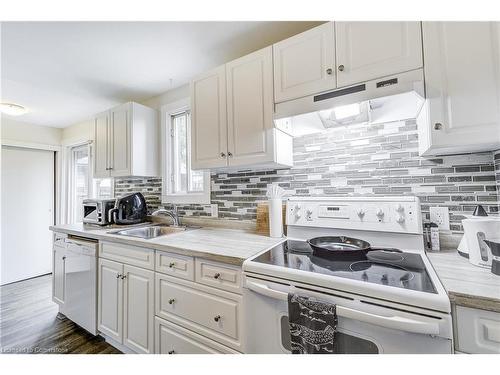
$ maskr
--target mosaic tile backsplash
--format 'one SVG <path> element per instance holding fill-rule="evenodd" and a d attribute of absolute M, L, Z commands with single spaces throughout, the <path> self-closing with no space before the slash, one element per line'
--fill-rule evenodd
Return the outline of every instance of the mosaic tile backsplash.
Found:
<path fill-rule="evenodd" d="M 496 214 L 499 208 L 500 172 L 500 152 L 493 152 L 426 158 L 418 157 L 418 136 L 415 119 L 381 124 L 364 124 L 329 130 L 323 133 L 294 138 L 294 167 L 290 169 L 229 172 L 211 174 L 211 202 L 219 206 L 219 217 L 234 220 L 256 220 L 256 203 L 266 200 L 265 193 L 268 183 L 277 183 L 291 195 L 314 196 L 312 195 L 345 196 L 415 195 L 420 197 L 424 219 L 428 219 L 430 206 L 448 206 L 450 211 L 450 225 L 453 232 L 463 232 L 461 224 L 462 214 L 471 213 L 477 204 L 482 204 L 489 213 Z M 132 191 L 140 191 L 145 195 L 150 211 L 161 206 L 161 178 L 126 178 L 115 180 L 115 195 L 119 196 Z M 201 205 L 178 206 L 180 214 L 190 216 L 211 216 L 210 207 Z"/>

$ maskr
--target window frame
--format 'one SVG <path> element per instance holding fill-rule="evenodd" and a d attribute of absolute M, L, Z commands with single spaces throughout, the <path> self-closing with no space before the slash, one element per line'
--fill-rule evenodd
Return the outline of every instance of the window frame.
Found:
<path fill-rule="evenodd" d="M 173 167 L 173 162 L 171 152 L 173 144 L 171 135 L 173 122 L 172 117 L 181 113 L 186 112 L 190 113 L 190 98 L 185 98 L 161 107 L 161 136 L 162 194 L 161 200 L 163 204 L 210 204 L 210 193 L 211 189 L 210 174 L 210 170 L 203 170 L 203 180 L 204 190 L 200 192 L 174 193 L 172 187 Z M 191 121 L 189 121 L 189 125 L 187 129 L 187 162 L 189 171 L 191 170 Z M 186 184 L 189 188 L 189 179 Z M 191 174 L 188 172 L 188 176 Z"/>

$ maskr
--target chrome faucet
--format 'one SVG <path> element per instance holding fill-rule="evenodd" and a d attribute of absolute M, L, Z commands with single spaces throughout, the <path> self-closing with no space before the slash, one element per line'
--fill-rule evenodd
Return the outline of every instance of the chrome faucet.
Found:
<path fill-rule="evenodd" d="M 168 210 L 161 208 L 155 211 L 150 215 L 155 216 L 165 215 L 171 217 L 173 222 L 173 226 L 178 227 L 176 226 L 180 226 L 180 218 L 177 211 L 177 207 L 173 205 L 173 210 Z"/>

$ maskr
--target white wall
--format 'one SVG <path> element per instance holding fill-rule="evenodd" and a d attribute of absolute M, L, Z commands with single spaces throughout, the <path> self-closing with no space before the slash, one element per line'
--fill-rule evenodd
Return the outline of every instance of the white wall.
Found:
<path fill-rule="evenodd" d="M 11 144 L 21 144 L 25 143 L 34 144 L 59 146 L 61 142 L 62 129 L 53 127 L 34 125 L 2 116 L 0 121 L 1 125 L 1 132 L 0 136 L 3 143 L 7 142 Z"/>
<path fill-rule="evenodd" d="M 164 93 L 159 95 L 140 102 L 140 103 L 144 105 L 158 110 L 159 111 L 163 105 L 177 101 L 186 98 L 190 96 L 189 85 L 190 84 L 186 84 L 177 88 L 167 91 Z"/>
<path fill-rule="evenodd" d="M 62 129 L 61 143 L 64 145 L 68 145 L 72 144 L 83 143 L 90 140 L 93 140 L 94 137 L 93 126 L 94 123 L 92 119 L 72 125 L 68 127 Z"/>

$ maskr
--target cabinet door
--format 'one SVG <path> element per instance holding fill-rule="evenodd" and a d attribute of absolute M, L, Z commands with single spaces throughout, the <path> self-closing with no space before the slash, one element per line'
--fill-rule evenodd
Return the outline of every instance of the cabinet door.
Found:
<path fill-rule="evenodd" d="M 500 148 L 500 28 L 497 22 L 423 22 L 423 33 L 425 65 L 426 105 L 423 114 L 424 118 L 419 119 L 419 132 L 420 151 L 423 155 L 483 151 Z"/>
<path fill-rule="evenodd" d="M 153 338 L 154 332 L 153 324 L 154 314 L 154 272 L 136 267 L 124 265 L 124 283 L 123 287 L 124 297 L 123 317 L 124 321 L 123 340 L 123 344 L 138 353 L 153 353 L 154 347 L 154 342 Z"/>
<path fill-rule="evenodd" d="M 277 103 L 333 89 L 336 87 L 335 50 L 334 27 L 333 21 L 322 25 L 282 41 L 273 45 L 274 63 L 274 96 Z"/>
<path fill-rule="evenodd" d="M 337 78 L 337 86 L 341 87 L 385 76 L 420 68 L 423 64 L 422 51 L 421 26 L 420 22 L 335 22 Z"/>
<path fill-rule="evenodd" d="M 222 167 L 227 165 L 227 132 L 226 109 L 226 85 L 225 66 L 221 66 L 200 76 L 191 82 L 191 112 L 192 116 L 191 129 L 191 163 L 193 169 L 197 169 Z"/>
<path fill-rule="evenodd" d="M 108 145 L 110 125 L 109 124 L 109 112 L 106 112 L 97 116 L 94 121 L 94 143 L 93 147 L 94 161 L 94 178 L 104 178 L 109 177 L 110 173 L 109 168 L 109 150 Z"/>
<path fill-rule="evenodd" d="M 123 274 L 123 265 L 119 263 L 103 259 L 99 259 L 98 292 L 98 330 L 120 343 L 122 343 L 123 333 L 123 283 L 121 277 Z"/>
<path fill-rule="evenodd" d="M 130 103 L 127 103 L 111 110 L 110 115 L 111 130 L 110 132 L 111 176 L 115 177 L 122 176 L 127 176 L 131 175 L 131 141 L 130 136 L 131 132 L 130 115 Z"/>
<path fill-rule="evenodd" d="M 249 165 L 256 164 L 273 160 L 273 108 L 274 104 L 273 97 L 272 47 L 268 47 L 226 64 L 227 84 L 228 142 L 228 152 L 229 166 Z"/>
<path fill-rule="evenodd" d="M 52 286 L 52 300 L 56 303 L 58 303 L 61 308 L 65 301 L 65 268 L 66 260 L 65 248 L 58 246 L 54 246 L 53 251 L 53 263 Z"/>

